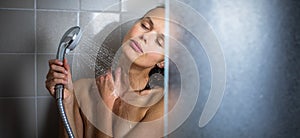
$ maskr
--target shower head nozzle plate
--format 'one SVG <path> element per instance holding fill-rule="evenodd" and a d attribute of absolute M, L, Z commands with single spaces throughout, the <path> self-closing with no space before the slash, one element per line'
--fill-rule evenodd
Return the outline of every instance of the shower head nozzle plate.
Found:
<path fill-rule="evenodd" d="M 66 32 L 63 36 L 60 41 L 60 45 L 63 44 L 65 44 L 66 48 L 66 49 L 71 50 L 73 50 L 77 45 L 78 44 L 82 34 L 81 30 L 79 26 L 75 26 L 73 27 L 66 31 Z"/>

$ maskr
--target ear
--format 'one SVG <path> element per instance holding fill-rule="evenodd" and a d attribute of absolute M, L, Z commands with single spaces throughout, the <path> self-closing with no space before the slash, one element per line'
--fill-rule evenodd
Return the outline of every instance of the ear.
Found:
<path fill-rule="evenodd" d="M 164 61 L 163 61 L 159 63 L 157 63 L 157 66 L 160 68 L 164 68 Z"/>

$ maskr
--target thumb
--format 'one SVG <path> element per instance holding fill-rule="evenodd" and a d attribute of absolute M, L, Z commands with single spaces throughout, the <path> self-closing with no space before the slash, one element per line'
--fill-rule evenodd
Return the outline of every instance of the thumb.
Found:
<path fill-rule="evenodd" d="M 69 73 L 70 71 L 70 64 L 69 66 L 68 62 L 66 58 L 63 60 L 64 66 L 64 67 Z"/>
<path fill-rule="evenodd" d="M 68 81 L 67 79 L 68 83 L 66 86 L 66 87 L 69 91 L 73 91 L 73 87 L 72 78 L 70 66 L 68 63 L 67 59 L 64 59 L 63 61 L 64 65 L 63 65 L 67 72 Z"/>

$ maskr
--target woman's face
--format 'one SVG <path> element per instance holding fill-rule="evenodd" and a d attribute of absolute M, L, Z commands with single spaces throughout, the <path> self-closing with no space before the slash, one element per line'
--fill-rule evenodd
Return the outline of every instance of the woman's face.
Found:
<path fill-rule="evenodd" d="M 147 13 L 144 17 L 135 23 L 125 36 L 122 43 L 123 43 L 122 48 L 123 46 L 123 52 L 133 64 L 134 64 L 141 67 L 146 68 L 152 67 L 158 63 L 163 63 L 164 57 L 164 21 L 165 23 L 164 16 L 164 9 L 162 8 L 156 8 Z M 164 64 L 160 64 L 158 65 L 162 65 Z"/>

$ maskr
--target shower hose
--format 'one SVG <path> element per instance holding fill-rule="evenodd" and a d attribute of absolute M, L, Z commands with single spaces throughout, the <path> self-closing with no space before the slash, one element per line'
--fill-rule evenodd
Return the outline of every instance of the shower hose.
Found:
<path fill-rule="evenodd" d="M 69 137 L 70 138 L 74 138 L 74 136 L 71 128 L 66 115 L 63 104 L 63 89 L 64 89 L 63 85 L 59 84 L 58 85 L 57 84 L 55 88 L 56 94 L 56 100 L 60 116 L 61 116 L 62 122 L 64 126 Z"/>

